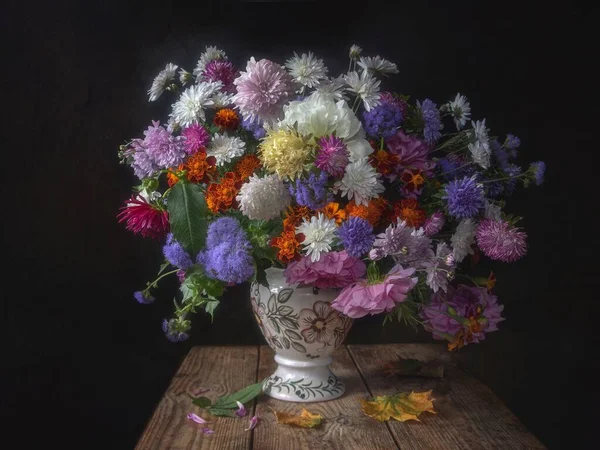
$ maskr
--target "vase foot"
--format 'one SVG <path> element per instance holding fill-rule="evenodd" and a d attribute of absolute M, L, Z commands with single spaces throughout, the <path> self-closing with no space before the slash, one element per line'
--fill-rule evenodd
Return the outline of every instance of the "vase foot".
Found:
<path fill-rule="evenodd" d="M 339 378 L 332 373 L 329 366 L 332 361 L 331 357 L 316 361 L 298 361 L 276 355 L 275 360 L 278 364 L 277 370 L 263 382 L 263 389 L 266 394 L 276 399 L 294 402 L 316 402 L 336 399 L 345 393 L 345 385 Z"/>

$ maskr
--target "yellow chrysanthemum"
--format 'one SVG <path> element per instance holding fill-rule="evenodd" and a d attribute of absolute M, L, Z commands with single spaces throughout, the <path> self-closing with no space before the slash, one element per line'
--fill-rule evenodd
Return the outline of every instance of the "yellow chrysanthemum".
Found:
<path fill-rule="evenodd" d="M 314 156 L 314 145 L 309 143 L 309 139 L 301 136 L 297 131 L 280 129 L 276 131 L 269 132 L 260 145 L 259 150 L 260 158 L 264 166 L 268 171 L 276 173 L 283 180 L 287 179 L 292 180 L 302 174 Z"/>

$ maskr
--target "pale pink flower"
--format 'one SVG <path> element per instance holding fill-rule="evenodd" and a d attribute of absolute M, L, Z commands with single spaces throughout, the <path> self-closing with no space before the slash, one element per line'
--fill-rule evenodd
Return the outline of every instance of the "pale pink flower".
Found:
<path fill-rule="evenodd" d="M 318 261 L 313 262 L 310 257 L 304 257 L 298 261 L 294 261 L 287 266 L 284 273 L 288 283 L 293 284 L 298 283 L 314 285 L 319 288 L 343 288 L 355 282 L 366 273 L 366 264 L 360 260 L 349 255 L 345 250 L 341 252 L 332 252 L 322 253 Z"/>

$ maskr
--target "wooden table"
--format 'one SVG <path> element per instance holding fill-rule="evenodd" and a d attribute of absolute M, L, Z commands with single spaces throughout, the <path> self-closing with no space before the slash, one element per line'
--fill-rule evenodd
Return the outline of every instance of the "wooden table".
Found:
<path fill-rule="evenodd" d="M 212 389 L 205 396 L 213 399 L 265 378 L 275 369 L 272 350 L 268 346 L 224 347 L 194 347 L 186 357 L 156 409 L 137 445 L 137 449 L 171 449 L 276 450 L 337 449 L 341 450 L 408 449 L 541 449 L 545 448 L 487 387 L 457 367 L 444 347 L 433 344 L 391 344 L 387 345 L 349 345 L 337 350 L 332 368 L 346 383 L 347 393 L 335 401 L 305 404 L 309 411 L 321 414 L 325 420 L 319 428 L 306 429 L 277 424 L 270 408 L 288 412 L 299 412 L 302 405 L 275 400 L 265 395 L 258 397 L 246 418 L 210 417 L 215 434 L 203 435 L 200 426 L 185 418 L 190 411 L 208 418 L 207 414 L 191 403 L 190 396 L 199 386 Z M 373 420 L 362 413 L 359 400 L 376 395 L 389 395 L 399 392 L 422 391 L 432 389 L 437 414 L 422 413 L 420 422 L 413 421 L 401 423 L 393 420 L 383 423 Z M 402 357 L 427 361 L 441 358 L 445 360 L 444 378 L 429 378 L 386 376 L 384 366 Z M 257 413 L 261 421 L 253 431 L 246 431 L 248 419 Z"/>

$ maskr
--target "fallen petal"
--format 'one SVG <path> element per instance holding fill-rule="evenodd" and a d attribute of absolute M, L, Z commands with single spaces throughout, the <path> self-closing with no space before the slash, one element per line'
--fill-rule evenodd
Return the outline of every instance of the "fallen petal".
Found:
<path fill-rule="evenodd" d="M 204 424 L 209 423 L 209 422 L 197 415 L 193 413 L 189 413 L 187 416 L 187 419 L 194 421 L 196 423 L 200 424 Z"/>
<path fill-rule="evenodd" d="M 258 420 L 259 420 L 258 415 L 256 415 L 252 417 L 249 422 L 249 428 L 248 428 L 243 431 L 247 431 L 252 430 L 257 426 Z"/>
<path fill-rule="evenodd" d="M 192 392 L 194 396 L 198 396 L 211 390 L 212 389 L 208 388 L 201 387 Z"/>
<path fill-rule="evenodd" d="M 213 430 L 209 428 L 205 428 L 201 431 L 205 434 L 214 434 L 214 430 Z"/>
<path fill-rule="evenodd" d="M 245 407 L 241 402 L 237 401 L 236 402 L 238 406 L 238 409 L 235 413 L 235 415 L 239 417 L 243 417 L 246 416 L 247 412 Z"/>

